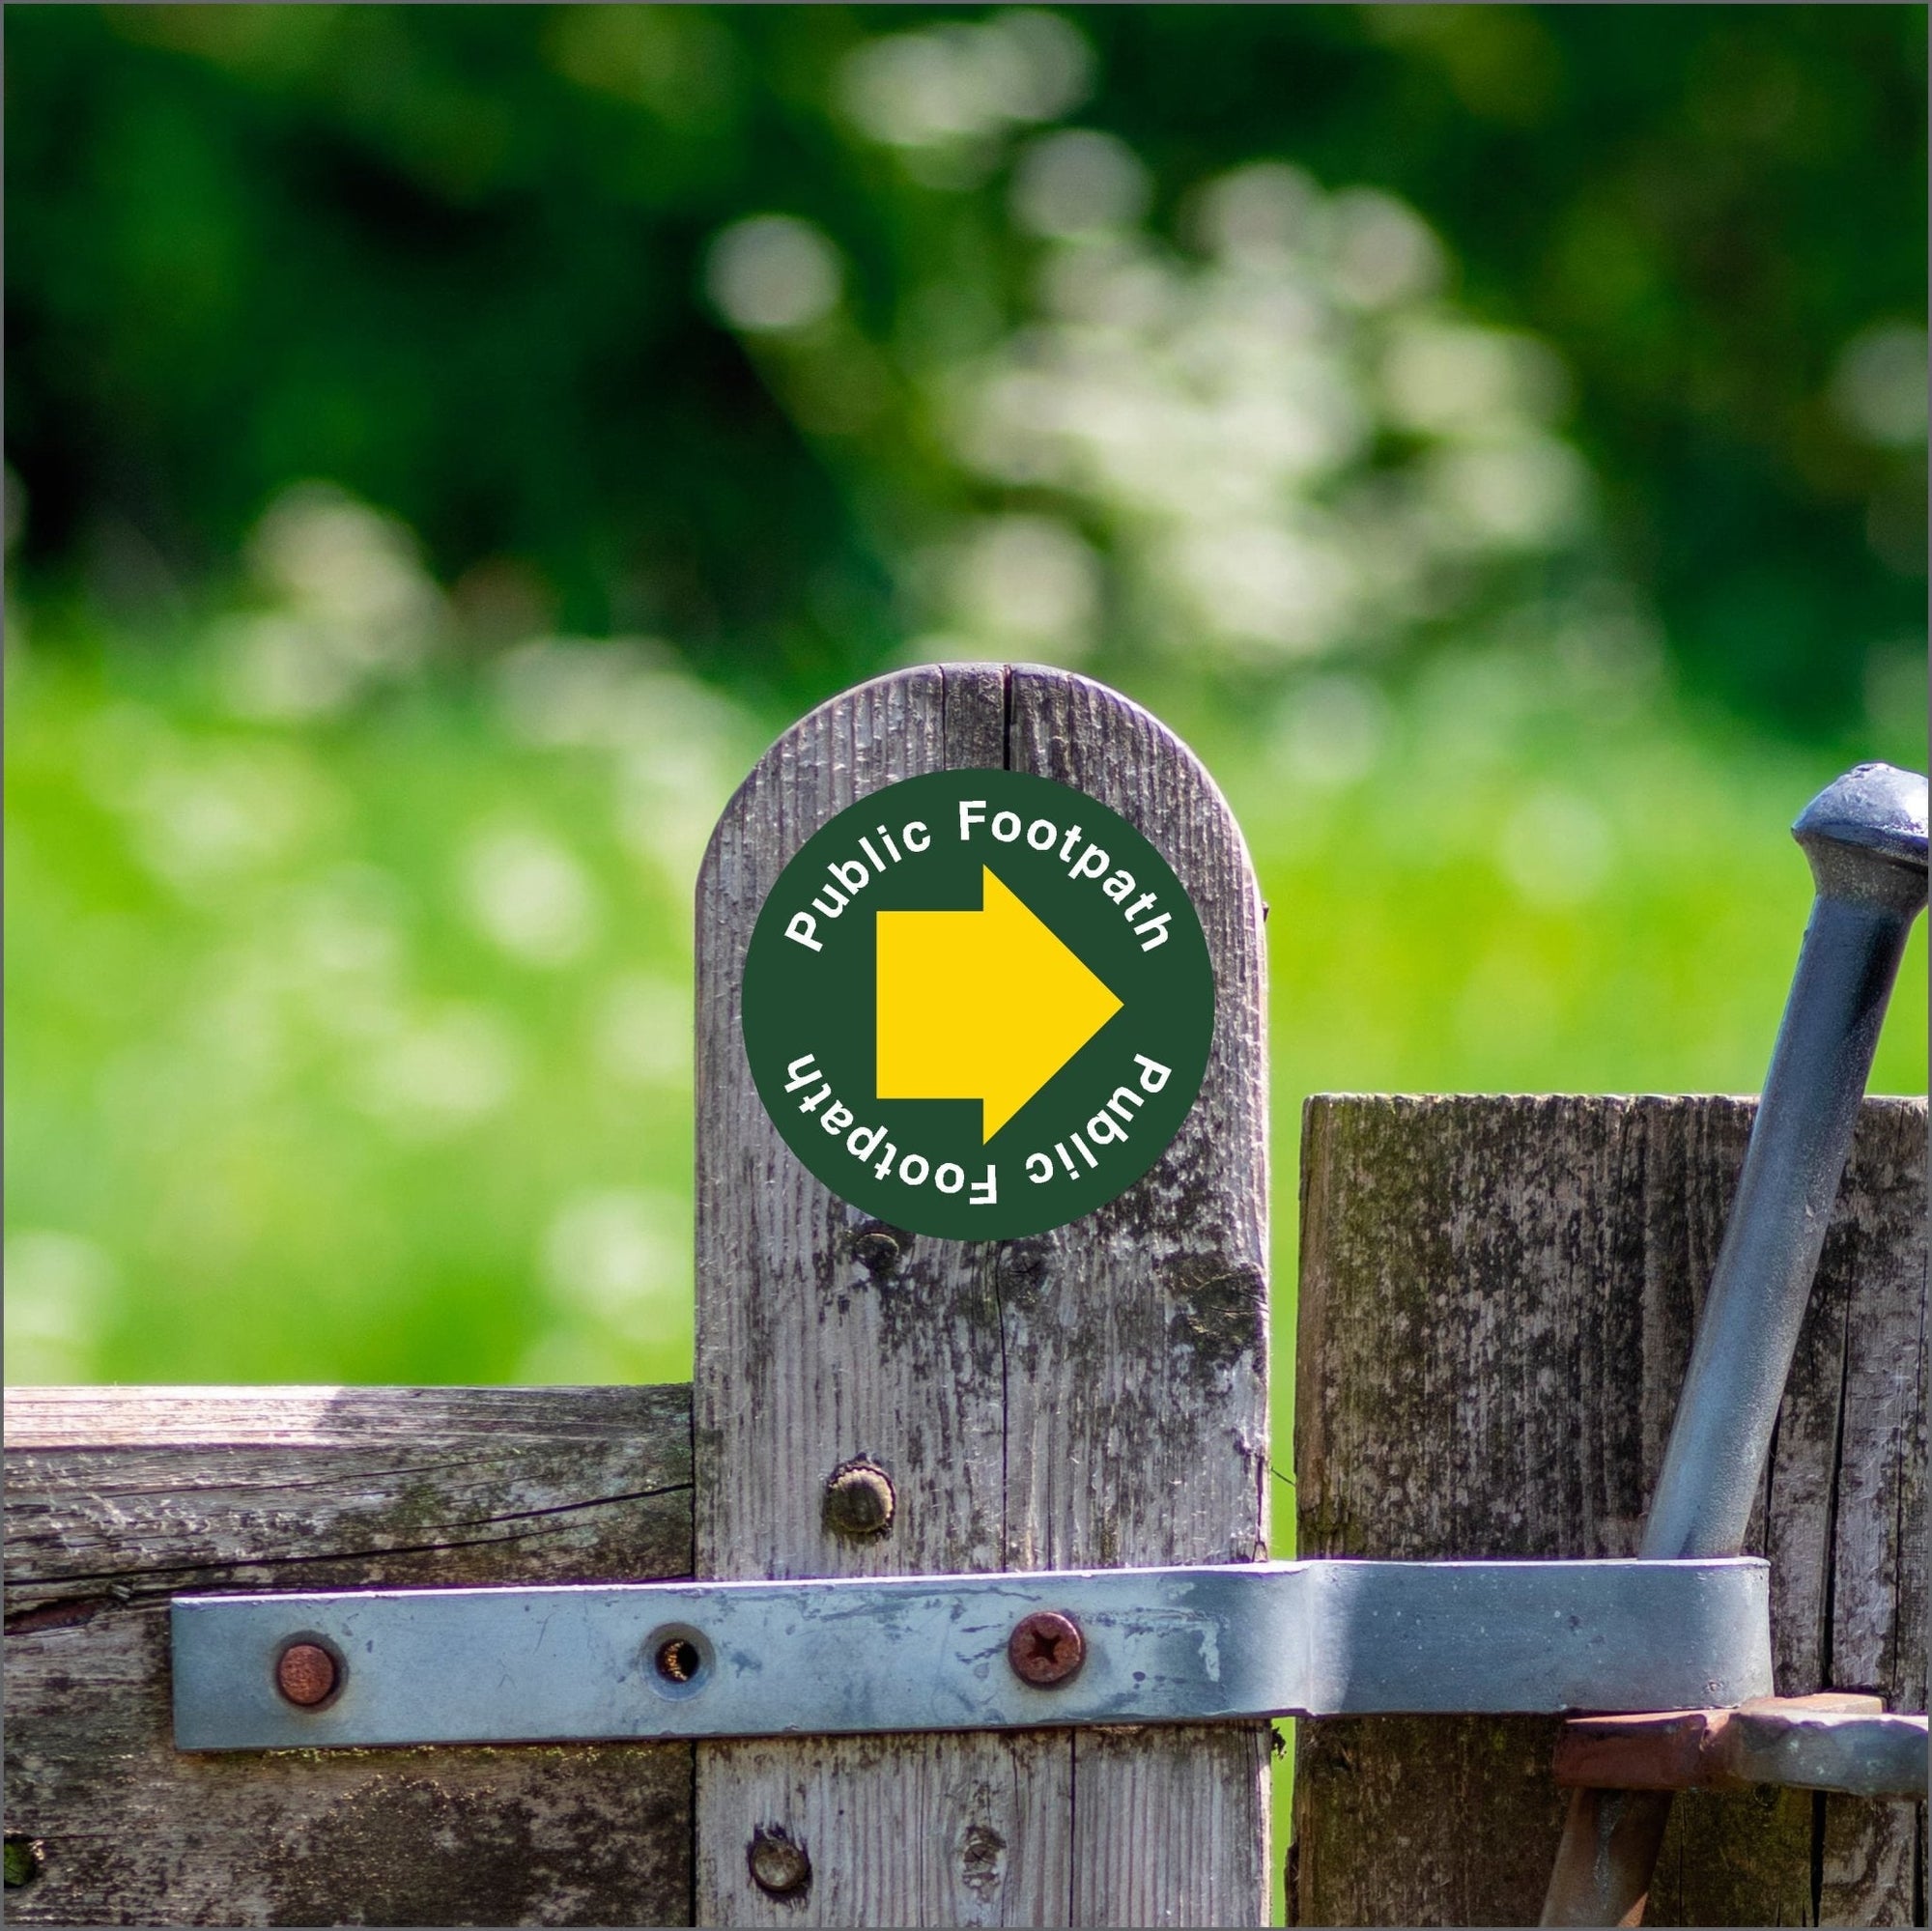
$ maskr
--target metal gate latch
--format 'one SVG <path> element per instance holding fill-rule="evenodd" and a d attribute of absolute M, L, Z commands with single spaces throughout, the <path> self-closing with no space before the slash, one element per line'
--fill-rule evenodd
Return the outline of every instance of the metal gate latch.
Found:
<path fill-rule="evenodd" d="M 1415 1562 L 1336 1560 L 895 1578 L 541 1586 L 181 1597 L 171 1604 L 176 1745 L 189 1750 L 827 1735 L 1388 1714 L 1635 1712 L 1734 1706 L 1772 1690 L 1767 1563 L 1730 1559 Z"/>

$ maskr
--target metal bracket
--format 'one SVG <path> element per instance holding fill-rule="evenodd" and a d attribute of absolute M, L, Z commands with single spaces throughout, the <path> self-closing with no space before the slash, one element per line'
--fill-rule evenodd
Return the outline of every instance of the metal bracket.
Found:
<path fill-rule="evenodd" d="M 1754 1558 L 1666 1561 L 1433 1562 L 1331 1561 L 897 1578 L 452 1589 L 175 1598 L 171 1606 L 176 1746 L 188 1750 L 734 1737 L 1151 1723 L 1365 1714 L 1632 1712 L 1736 1704 L 1771 1691 L 1767 1563 Z"/>
<path fill-rule="evenodd" d="M 1822 1692 L 1809 1695 L 1754 1699 L 1736 1709 L 1703 1709 L 1573 1718 L 1556 1744 L 1555 1782 L 1570 1787 L 1669 1790 L 1776 1785 L 1864 1796 L 1924 1799 L 1927 1791 L 1927 1717 L 1885 1713 L 1879 1696 L 1852 1692 Z"/>

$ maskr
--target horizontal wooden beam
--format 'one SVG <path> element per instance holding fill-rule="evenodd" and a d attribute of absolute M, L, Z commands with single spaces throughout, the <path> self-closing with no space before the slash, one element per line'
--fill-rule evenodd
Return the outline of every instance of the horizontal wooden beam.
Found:
<path fill-rule="evenodd" d="M 5 1396 L 8 1917 L 16 1923 L 616 1924 L 690 1922 L 693 1752 L 686 1745 L 183 1755 L 171 1744 L 165 1607 L 171 1595 L 204 1591 L 674 1578 L 691 1574 L 691 1442 L 689 1388 L 366 1389 L 266 1388 L 10 1388 Z"/>

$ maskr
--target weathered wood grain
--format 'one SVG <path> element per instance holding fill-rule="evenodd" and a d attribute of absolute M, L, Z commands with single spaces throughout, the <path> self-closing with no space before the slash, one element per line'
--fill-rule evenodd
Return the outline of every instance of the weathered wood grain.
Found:
<path fill-rule="evenodd" d="M 849 692 L 804 721 L 769 752 L 724 815 L 700 874 L 696 1372 L 697 1565 L 707 1576 L 848 1575 L 1250 1558 L 1263 1553 L 1265 1439 L 1265 1103 L 1259 902 L 1236 829 L 1200 766 L 1158 725 L 1117 696 L 1062 672 L 981 665 L 915 670 Z M 835 811 L 889 782 L 936 768 L 1007 766 L 1062 780 L 1120 809 L 1161 848 L 1202 909 L 1220 989 L 1216 1043 L 1201 1099 L 1167 1157 L 1118 1204 L 1057 1234 L 997 1245 L 907 1237 L 895 1262 L 871 1272 L 853 1250 L 867 1222 L 804 1172 L 762 1112 L 744 1058 L 737 998 L 743 955 L 759 904 L 790 854 Z M 1265 1909 L 1265 1728 L 1233 1730 L 777 1743 L 699 1747 L 697 1893 L 700 1921 L 729 1923 L 1222 1923 L 1257 1920 Z M 838 1464 L 864 1453 L 889 1470 L 898 1500 L 891 1532 L 871 1542 L 840 1542 L 821 1524 L 823 1484 Z M 747 1850 L 758 1829 L 781 1829 L 811 1857 L 810 1886 L 776 1901 L 750 1881 Z"/>
<path fill-rule="evenodd" d="M 211 1591 L 652 1578 L 688 1575 L 692 1564 L 688 1389 L 22 1389 L 6 1392 L 6 1830 L 41 1845 L 39 1876 L 6 1896 L 16 1923 L 454 1924 L 690 1922 L 692 1752 L 679 1745 L 181 1755 L 172 1748 L 166 1636 L 169 1596 Z"/>
<path fill-rule="evenodd" d="M 1752 1102 L 1727 1098 L 1342 1098 L 1311 1099 L 1305 1119 L 1296 1469 L 1301 1553 L 1368 1556 L 1623 1555 L 1633 1553 L 1749 1130 Z M 1750 1546 L 1774 1562 L 1774 1638 L 1780 1691 L 1876 1690 L 1892 1709 L 1925 1708 L 1925 1106 L 1922 1100 L 1867 1100 L 1789 1383 Z M 1535 1718 L 1306 1722 L 1300 1729 L 1291 1909 L 1303 1923 L 1535 1923 L 1563 1812 L 1549 1776 L 1553 1726 Z M 1911 1923 L 1923 1903 L 1913 1807 L 1763 1791 L 1680 1797 L 1651 1899 L 1652 1923 Z"/>
<path fill-rule="evenodd" d="M 1000 766 L 1004 755 L 1004 678 L 928 669 L 855 691 L 810 715 L 769 752 L 723 817 L 699 875 L 697 934 L 697 1290 L 695 1413 L 697 1573 L 729 1576 L 997 1569 L 1003 1539 L 1002 1339 L 994 1247 L 917 1239 L 875 1276 L 853 1252 L 852 1237 L 869 1223 L 831 1195 L 790 1155 L 762 1110 L 743 1053 L 739 995 L 744 951 L 759 906 L 790 853 L 836 811 L 887 782 L 947 766 Z M 1028 1823 L 1064 1806 L 1064 1745 L 1053 1739 L 968 1736 L 892 1745 L 867 1740 L 702 1746 L 698 1755 L 697 1917 L 705 1923 L 1023 1921 L 1066 1891 L 1054 1842 Z M 824 1481 L 837 1465 L 864 1453 L 890 1470 L 897 1513 L 886 1537 L 853 1544 L 822 1525 Z M 810 1888 L 776 1904 L 752 1883 L 746 1859 L 754 1831 L 784 1829 L 812 1860 Z"/>
<path fill-rule="evenodd" d="M 1008 764 L 1073 786 L 1117 810 L 1163 851 L 1199 910 L 1216 976 L 1215 1038 L 1199 1100 L 1167 1153 L 1140 1183 L 1096 1214 L 1004 1252 L 1000 1278 L 1007 1348 L 1007 1541 L 1009 1567 L 1256 1560 L 1266 1556 L 1268 1188 L 1264 947 L 1260 897 L 1237 827 L 1208 777 L 1162 724 L 1098 685 L 1064 673 L 1014 667 L 1009 681 Z M 1267 1724 L 1228 1728 L 1088 1735 L 1073 1739 L 1072 1921 L 1080 1925 L 1264 1922 L 1268 1886 Z"/>

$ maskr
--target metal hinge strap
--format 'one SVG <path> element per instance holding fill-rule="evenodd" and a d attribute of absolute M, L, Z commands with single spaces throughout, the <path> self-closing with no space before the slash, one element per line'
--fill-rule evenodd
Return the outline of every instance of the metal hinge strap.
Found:
<path fill-rule="evenodd" d="M 1738 1559 L 1669 1561 L 1434 1562 L 1330 1561 L 869 1579 L 583 1585 L 180 1597 L 172 1604 L 176 1744 L 194 1750 L 963 1730 L 1394 1713 L 1621 1712 L 1736 1704 L 1772 1690 L 1766 1563 Z M 1010 1647 L 1026 1618 L 1043 1661 Z"/>

